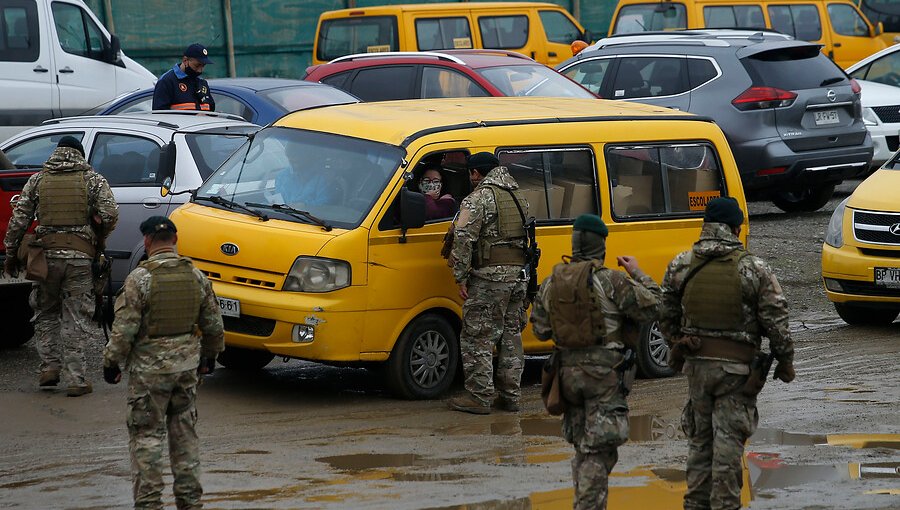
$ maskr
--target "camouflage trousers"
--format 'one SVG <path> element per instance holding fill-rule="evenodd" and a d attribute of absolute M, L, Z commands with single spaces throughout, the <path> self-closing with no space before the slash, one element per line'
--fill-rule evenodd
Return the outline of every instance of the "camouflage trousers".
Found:
<path fill-rule="evenodd" d="M 561 394 L 567 405 L 563 420 L 563 436 L 576 448 L 572 466 L 575 495 L 573 506 L 574 510 L 603 509 L 607 508 L 608 490 L 608 477 L 618 459 L 617 448 L 628 439 L 627 403 L 619 388 L 618 372 L 607 366 L 588 363 L 570 364 L 563 357 L 560 375 Z"/>
<path fill-rule="evenodd" d="M 33 320 L 35 331 L 36 347 L 41 359 L 40 370 L 61 369 L 63 377 L 68 379 L 70 386 L 82 386 L 86 384 L 84 367 L 85 363 L 85 345 L 92 335 L 92 328 L 90 324 L 94 307 L 91 266 L 91 259 L 75 259 L 47 258 L 48 272 L 46 279 L 33 287 L 30 301 L 35 313 Z"/>
<path fill-rule="evenodd" d="M 199 440 L 195 430 L 197 415 L 195 406 L 198 378 L 195 370 L 168 374 L 130 372 L 129 376 L 127 425 L 129 433 L 129 447 L 132 469 L 134 509 L 164 509 L 161 499 L 164 486 L 162 466 L 163 445 L 168 431 L 168 447 L 172 473 L 174 478 L 173 489 L 178 510 L 203 508 L 200 502 L 202 491 L 200 480 Z"/>
<path fill-rule="evenodd" d="M 687 491 L 684 501 L 684 509 L 739 509 L 741 505 L 742 473 L 742 457 L 745 443 L 756 430 L 758 419 L 755 397 L 746 397 L 741 392 L 747 378 L 746 374 L 727 373 L 724 367 L 725 363 L 709 360 L 690 360 L 684 370 L 689 382 L 689 398 L 682 415 L 682 427 L 689 440 L 689 450 L 687 462 Z"/>
<path fill-rule="evenodd" d="M 463 306 L 463 324 L 460 340 L 460 346 L 466 390 L 477 400 L 489 405 L 493 399 L 495 386 L 501 397 L 511 402 L 519 402 L 521 377 L 524 365 L 524 352 L 520 333 L 526 324 L 525 309 L 526 282 L 494 282 L 471 276 L 468 280 L 468 297 Z M 493 352 L 496 347 L 498 357 L 496 374 L 493 367 Z"/>

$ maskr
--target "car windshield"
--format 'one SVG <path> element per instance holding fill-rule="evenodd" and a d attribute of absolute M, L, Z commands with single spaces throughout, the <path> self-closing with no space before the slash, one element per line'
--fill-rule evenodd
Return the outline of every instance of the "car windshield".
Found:
<path fill-rule="evenodd" d="M 232 155 L 198 190 L 195 199 L 205 205 L 211 203 L 246 213 L 242 206 L 257 210 L 271 218 L 306 223 L 320 223 L 348 229 L 357 227 L 380 195 L 388 179 L 400 165 L 404 156 L 403 149 L 386 144 L 327 133 L 271 126 L 261 131 Z M 229 208 L 228 203 L 238 205 Z"/>
<path fill-rule="evenodd" d="M 502 66 L 478 69 L 477 72 L 490 82 L 507 96 L 571 97 L 584 98 L 597 98 L 594 95 L 579 85 L 546 66 L 536 64 L 534 65 L 518 65 Z"/>
<path fill-rule="evenodd" d="M 886 163 L 884 164 L 882 168 L 888 170 L 900 170 L 900 152 L 898 152 Z"/>
<path fill-rule="evenodd" d="M 286 87 L 260 91 L 259 95 L 276 104 L 286 112 L 291 112 L 325 105 L 355 103 L 359 101 L 356 97 L 342 90 L 325 85 L 305 86 Z"/>

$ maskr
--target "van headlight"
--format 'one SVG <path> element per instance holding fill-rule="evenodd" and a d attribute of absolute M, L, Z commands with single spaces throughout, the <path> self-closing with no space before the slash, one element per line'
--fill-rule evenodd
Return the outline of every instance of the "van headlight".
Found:
<path fill-rule="evenodd" d="M 874 126 L 878 125 L 880 121 L 878 117 L 872 108 L 864 107 L 862 114 L 862 118 L 866 126 Z"/>
<path fill-rule="evenodd" d="M 351 269 L 349 263 L 339 260 L 316 257 L 300 256 L 294 262 L 285 280 L 283 287 L 283 291 L 304 292 L 327 292 L 337 290 L 349 286 L 351 281 Z"/>
<path fill-rule="evenodd" d="M 846 208 L 846 204 L 849 199 L 849 197 L 842 200 L 833 213 L 829 222 L 826 232 L 824 242 L 829 245 L 835 248 L 841 248 L 843 244 L 843 239 L 842 234 L 844 214 Z"/>

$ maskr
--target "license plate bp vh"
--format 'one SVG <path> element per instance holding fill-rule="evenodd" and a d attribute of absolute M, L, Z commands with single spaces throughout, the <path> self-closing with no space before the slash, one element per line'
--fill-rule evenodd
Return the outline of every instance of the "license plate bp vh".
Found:
<path fill-rule="evenodd" d="M 874 267 L 874 282 L 876 286 L 900 289 L 900 268 L 882 267 Z"/>
<path fill-rule="evenodd" d="M 217 298 L 221 314 L 224 316 L 240 318 L 240 301 L 233 299 L 218 297 Z"/>
<path fill-rule="evenodd" d="M 837 110 L 824 110 L 820 111 L 814 111 L 814 117 L 816 125 L 820 125 L 837 124 L 840 120 L 839 115 Z"/>

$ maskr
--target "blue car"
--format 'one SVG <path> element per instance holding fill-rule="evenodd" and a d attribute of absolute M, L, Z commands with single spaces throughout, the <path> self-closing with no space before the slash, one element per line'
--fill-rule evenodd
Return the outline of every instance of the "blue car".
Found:
<path fill-rule="evenodd" d="M 325 84 L 299 80 L 272 78 L 224 78 L 208 80 L 216 105 L 216 112 L 238 115 L 247 121 L 259 125 L 267 125 L 289 112 L 334 104 L 343 104 L 359 102 L 358 98 L 347 92 Z M 111 115 L 151 111 L 153 89 L 146 89 L 123 96 L 97 114 L 102 115 Z"/>

